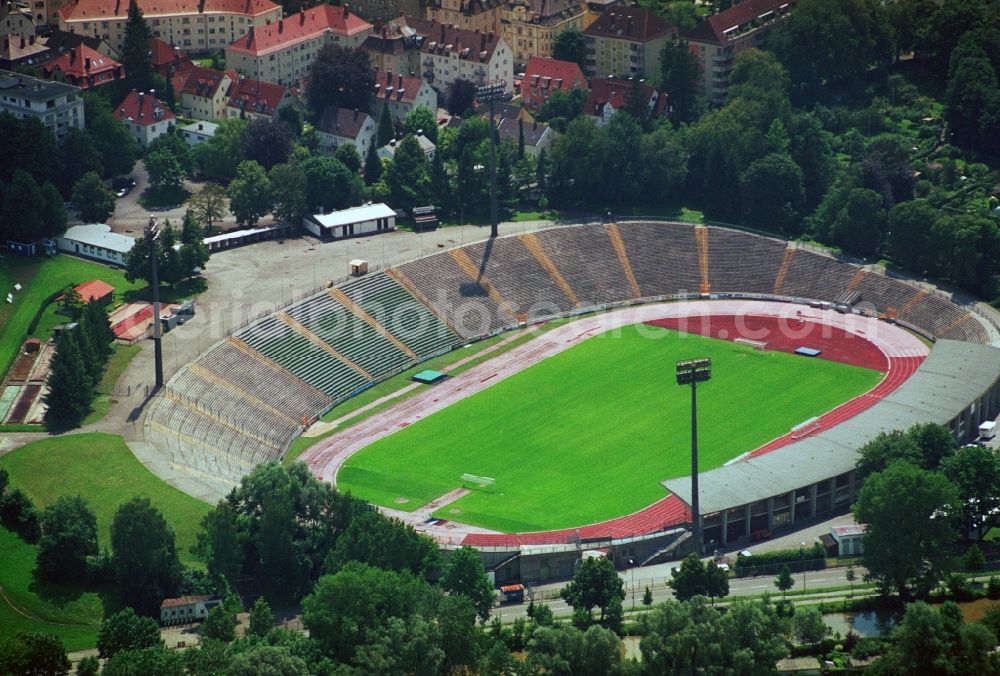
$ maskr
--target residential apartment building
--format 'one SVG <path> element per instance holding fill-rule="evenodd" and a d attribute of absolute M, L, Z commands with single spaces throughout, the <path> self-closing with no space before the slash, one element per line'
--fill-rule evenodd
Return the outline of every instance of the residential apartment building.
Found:
<path fill-rule="evenodd" d="M 229 99 L 229 92 L 234 78 L 234 74 L 193 65 L 187 72 L 183 86 L 178 90 L 182 110 L 185 116 L 200 120 L 214 120 L 226 117 L 226 109 Z"/>
<path fill-rule="evenodd" d="M 293 105 L 297 99 L 288 88 L 273 83 L 243 78 L 234 80 L 229 90 L 225 116 L 232 119 L 246 119 L 252 121 L 258 119 L 272 119 L 279 109 L 287 105 Z"/>
<path fill-rule="evenodd" d="M 520 86 L 522 105 L 533 113 L 539 112 L 544 104 L 555 91 L 561 91 L 566 92 L 574 88 L 588 89 L 589 85 L 578 64 L 546 57 L 533 57 L 528 61 Z"/>
<path fill-rule="evenodd" d="M 697 57 L 701 66 L 700 79 L 703 96 L 706 101 L 714 105 L 723 105 L 728 97 L 729 81 L 737 54 L 746 49 L 760 46 L 774 26 L 791 12 L 797 0 L 745 0 L 739 4 L 709 17 L 697 26 L 684 33 L 682 37 L 693 55 Z"/>
<path fill-rule="evenodd" d="M 187 52 L 204 52 L 223 48 L 251 29 L 280 21 L 282 14 L 282 7 L 269 0 L 133 0 L 137 2 L 153 35 Z M 97 36 L 107 40 L 114 49 L 120 50 L 123 44 L 129 4 L 130 0 L 76 0 L 58 9 L 58 20 L 60 29 L 80 34 Z"/>
<path fill-rule="evenodd" d="M 241 72 L 246 76 L 287 86 L 296 86 L 306 74 L 321 48 L 330 43 L 352 48 L 360 47 L 371 32 L 373 26 L 351 11 L 348 6 L 320 5 L 265 26 L 256 27 L 226 47 L 227 66 Z"/>
<path fill-rule="evenodd" d="M 513 85 L 513 55 L 507 44 L 497 33 L 478 30 L 464 30 L 433 21 L 423 20 L 406 17 L 406 24 L 414 28 L 423 39 L 420 45 L 420 75 L 440 92 L 446 92 L 457 79 L 465 79 L 478 84 L 503 80 L 510 89 Z"/>
<path fill-rule="evenodd" d="M 12 35 L 25 38 L 36 35 L 35 25 L 36 21 L 30 9 L 25 5 L 8 0 L 0 5 L 0 36 L 8 36 Z"/>
<path fill-rule="evenodd" d="M 20 119 L 36 116 L 52 133 L 59 142 L 68 134 L 70 129 L 83 129 L 85 117 L 80 88 L 63 83 L 44 80 L 8 71 L 0 71 L 0 113 L 7 112 Z"/>
<path fill-rule="evenodd" d="M 191 59 L 179 49 L 158 38 L 151 38 L 149 43 L 152 65 L 155 72 L 168 79 L 172 78 L 179 72 L 186 72 L 192 65 Z"/>
<path fill-rule="evenodd" d="M 500 33 L 504 0 L 428 0 L 424 6 L 423 16 L 427 19 L 464 30 Z"/>
<path fill-rule="evenodd" d="M 381 71 L 405 74 L 416 76 L 420 69 L 419 49 L 423 39 L 414 28 L 407 25 L 405 16 L 399 16 L 368 36 L 361 47 L 368 53 L 373 68 L 377 71 Z"/>
<path fill-rule="evenodd" d="M 373 96 L 374 100 L 373 110 L 375 119 L 380 119 L 383 107 L 388 106 L 391 114 L 395 120 L 402 121 L 411 110 L 416 107 L 422 107 L 427 108 L 436 114 L 438 103 L 438 95 L 430 85 L 421 78 L 406 76 L 389 72 L 376 72 Z"/>
<path fill-rule="evenodd" d="M 73 85 L 85 90 L 114 82 L 125 77 L 124 67 L 116 61 L 84 44 L 81 44 L 56 58 L 43 64 L 41 68 L 44 76 L 51 79 Z"/>
<path fill-rule="evenodd" d="M 422 0 L 353 0 L 350 5 L 358 14 L 377 25 L 383 25 L 400 16 L 408 15 L 417 16 L 421 14 L 424 3 Z"/>
<path fill-rule="evenodd" d="M 584 71 L 588 78 L 613 76 L 645 78 L 655 82 L 658 78 L 660 53 L 669 40 L 677 35 L 677 29 L 660 17 L 648 10 L 635 7 L 616 7 L 603 12 L 584 32 L 587 45 L 587 51 Z"/>
<path fill-rule="evenodd" d="M 152 94 L 132 90 L 123 101 L 113 112 L 114 117 L 123 123 L 126 127 L 135 137 L 142 147 L 147 147 L 152 141 L 166 133 L 175 126 L 175 116 L 168 106 L 160 101 Z"/>
<path fill-rule="evenodd" d="M 551 147 L 557 135 L 547 124 L 536 122 L 526 123 L 521 120 L 505 118 L 497 125 L 497 135 L 501 141 L 506 140 L 518 145 L 523 137 L 525 153 L 536 158 L 542 150 L 547 150 Z"/>
<path fill-rule="evenodd" d="M 320 140 L 321 147 L 329 153 L 342 145 L 353 145 L 363 160 L 370 147 L 375 144 L 377 135 L 376 124 L 372 117 L 363 112 L 333 106 L 329 106 L 323 111 L 315 128 Z"/>
<path fill-rule="evenodd" d="M 582 31 L 585 27 L 585 7 L 577 0 L 510 0 L 503 5 L 501 35 L 513 51 L 515 63 L 523 67 L 533 56 L 552 57 L 554 36 L 565 29 L 575 28 Z"/>
<path fill-rule="evenodd" d="M 13 71 L 25 67 L 36 66 L 51 58 L 51 50 L 44 41 L 37 38 L 33 35 L 26 38 L 15 35 L 0 36 L 0 69 Z"/>

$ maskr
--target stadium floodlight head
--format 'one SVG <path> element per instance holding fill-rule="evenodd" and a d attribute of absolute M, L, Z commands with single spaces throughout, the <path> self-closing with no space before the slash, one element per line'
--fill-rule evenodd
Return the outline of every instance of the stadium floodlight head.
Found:
<path fill-rule="evenodd" d="M 676 373 L 677 383 L 682 385 L 708 381 L 711 376 L 711 359 L 704 358 L 679 361 L 676 365 Z"/>
<path fill-rule="evenodd" d="M 477 86 L 476 91 L 476 97 L 479 102 L 486 103 L 501 100 L 504 94 L 506 83 L 502 80 L 494 80 Z"/>

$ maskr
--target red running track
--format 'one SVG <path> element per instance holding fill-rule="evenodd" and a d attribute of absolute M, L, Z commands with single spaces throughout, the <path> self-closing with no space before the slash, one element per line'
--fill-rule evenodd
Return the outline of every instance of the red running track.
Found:
<path fill-rule="evenodd" d="M 834 426 L 869 408 L 896 389 L 912 375 L 923 361 L 924 356 L 889 357 L 872 342 L 863 337 L 826 324 L 787 318 L 745 315 L 741 317 L 729 316 L 686 317 L 655 320 L 649 324 L 729 340 L 739 337 L 768 341 L 767 349 L 793 352 L 797 347 L 806 346 L 822 350 L 822 358 L 886 372 L 886 376 L 875 388 L 841 405 L 821 416 L 803 433 L 788 433 L 750 452 L 749 457 L 757 457 Z M 472 533 L 465 536 L 461 544 L 473 546 L 516 547 L 522 545 L 555 544 L 584 540 L 632 537 L 667 529 L 690 521 L 690 510 L 678 497 L 670 495 L 633 514 L 578 528 L 517 534 L 496 534 Z"/>

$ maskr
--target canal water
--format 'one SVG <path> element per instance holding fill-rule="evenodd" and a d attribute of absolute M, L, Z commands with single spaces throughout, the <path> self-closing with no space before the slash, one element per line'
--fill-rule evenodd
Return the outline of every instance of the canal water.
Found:
<path fill-rule="evenodd" d="M 888 634 L 902 618 L 902 613 L 897 611 L 866 611 L 858 612 L 824 613 L 824 620 L 835 634 L 839 632 L 842 637 L 852 630 L 862 637 L 876 637 Z M 959 603 L 966 623 L 970 623 L 981 620 L 988 608 L 1000 604 L 1000 600 L 980 599 L 974 601 Z"/>

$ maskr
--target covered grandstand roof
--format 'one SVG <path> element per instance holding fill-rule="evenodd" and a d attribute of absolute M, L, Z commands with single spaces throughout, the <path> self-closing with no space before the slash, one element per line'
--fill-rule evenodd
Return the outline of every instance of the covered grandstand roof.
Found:
<path fill-rule="evenodd" d="M 851 471 L 856 463 L 857 449 L 879 433 L 927 422 L 947 424 L 991 387 L 1000 376 L 1000 349 L 984 345 L 940 339 L 915 374 L 891 394 L 872 407 L 840 425 L 769 453 L 700 474 L 700 512 L 707 514 L 766 499 Z M 663 486 L 690 505 L 691 501 L 690 476 L 662 481 Z"/>

